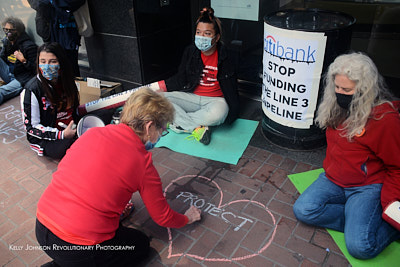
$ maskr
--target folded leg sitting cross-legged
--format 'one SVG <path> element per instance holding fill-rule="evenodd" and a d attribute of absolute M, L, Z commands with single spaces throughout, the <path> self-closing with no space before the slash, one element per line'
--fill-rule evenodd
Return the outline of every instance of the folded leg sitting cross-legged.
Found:
<path fill-rule="evenodd" d="M 209 97 L 196 95 L 191 93 L 179 92 L 165 92 L 164 95 L 173 105 L 176 113 L 174 123 L 175 125 L 180 127 L 188 132 L 192 132 L 196 128 L 200 126 L 216 126 L 222 124 L 229 112 L 229 108 L 224 98 L 220 97 Z"/>
<path fill-rule="evenodd" d="M 343 188 L 334 184 L 322 173 L 316 181 L 305 190 L 295 203 L 293 208 L 296 218 L 307 224 L 324 227 L 342 232 L 344 232 L 346 245 L 349 252 L 352 256 L 362 259 L 372 258 L 379 254 L 387 245 L 400 237 L 400 233 L 395 231 L 390 225 L 383 221 L 381 216 L 382 212 L 380 201 L 381 184 L 373 184 L 364 186 Z"/>

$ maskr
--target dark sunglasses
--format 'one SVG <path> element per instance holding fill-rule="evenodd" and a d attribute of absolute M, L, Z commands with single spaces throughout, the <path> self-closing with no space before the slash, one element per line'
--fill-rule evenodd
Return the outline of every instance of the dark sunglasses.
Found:
<path fill-rule="evenodd" d="M 6 33 L 10 32 L 13 33 L 17 31 L 18 30 L 14 29 L 3 28 L 3 31 Z"/>

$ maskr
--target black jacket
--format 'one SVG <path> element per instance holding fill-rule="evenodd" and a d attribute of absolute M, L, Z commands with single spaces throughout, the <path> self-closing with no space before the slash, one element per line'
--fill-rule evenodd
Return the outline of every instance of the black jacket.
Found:
<path fill-rule="evenodd" d="M 35 19 L 36 25 L 36 30 L 39 36 L 41 36 L 44 42 L 57 42 L 66 50 L 77 50 L 80 45 L 80 37 L 73 14 L 77 9 L 85 3 L 85 0 L 28 0 L 31 7 L 37 11 Z"/>
<path fill-rule="evenodd" d="M 167 91 L 178 91 L 193 92 L 196 87 L 200 82 L 201 76 L 204 66 L 201 57 L 201 52 L 194 44 L 187 46 L 184 52 L 182 58 L 178 71 L 175 75 L 165 80 Z M 237 90 L 237 80 L 234 65 L 229 59 L 227 51 L 223 45 L 219 45 L 218 50 L 218 70 L 217 79 L 219 83 L 225 99 L 229 107 L 229 112 L 225 122 L 231 123 L 239 116 L 239 98 Z"/>
<path fill-rule="evenodd" d="M 22 110 L 24 118 L 24 123 L 27 133 L 27 138 L 30 143 L 39 145 L 40 147 L 44 146 L 42 142 L 46 140 L 48 141 L 60 139 L 60 131 L 56 128 L 57 112 L 56 108 L 53 107 L 45 95 L 40 81 L 38 76 L 33 78 L 26 84 L 25 88 L 21 94 L 22 102 Z M 74 121 L 78 123 L 79 118 L 74 111 L 73 116 Z M 78 105 L 78 100 L 77 100 L 73 108 L 75 111 Z"/>
<path fill-rule="evenodd" d="M 14 76 L 21 84 L 23 86 L 33 77 L 36 75 L 36 64 L 37 46 L 24 31 L 17 39 L 13 46 L 10 41 L 6 38 L 3 39 L 3 47 L 0 53 L 0 57 L 7 63 L 7 57 L 15 52 L 15 51 L 20 50 L 24 56 L 27 62 L 24 64 L 17 59 L 14 66 Z"/>

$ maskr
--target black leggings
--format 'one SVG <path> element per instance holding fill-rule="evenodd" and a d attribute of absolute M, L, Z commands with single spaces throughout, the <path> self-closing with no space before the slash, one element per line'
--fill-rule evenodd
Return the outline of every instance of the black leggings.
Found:
<path fill-rule="evenodd" d="M 115 234 L 114 238 L 92 246 L 85 246 L 75 245 L 64 241 L 56 236 L 47 228 L 36 219 L 36 236 L 39 244 L 42 248 L 54 261 L 59 266 L 83 267 L 96 266 L 135 266 L 148 256 L 150 243 L 149 238 L 142 232 L 131 228 L 127 228 L 120 225 Z"/>
<path fill-rule="evenodd" d="M 77 138 L 74 138 L 70 139 L 63 139 L 48 141 L 42 141 L 42 145 L 44 150 L 44 154 L 45 156 L 50 157 L 54 159 L 61 159 L 65 155 L 67 150 L 73 143 L 76 139 Z"/>

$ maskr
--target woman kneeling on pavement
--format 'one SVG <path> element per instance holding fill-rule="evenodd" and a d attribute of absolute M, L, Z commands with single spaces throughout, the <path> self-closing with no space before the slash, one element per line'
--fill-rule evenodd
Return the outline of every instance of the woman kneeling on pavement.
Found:
<path fill-rule="evenodd" d="M 327 73 L 324 93 L 322 102 L 319 107 L 316 120 L 320 127 L 326 128 L 327 149 L 323 167 L 325 171 L 312 185 L 307 188 L 294 204 L 294 214 L 301 221 L 308 224 L 344 232 L 346 246 L 349 252 L 354 258 L 367 259 L 375 257 L 392 242 L 400 237 L 400 232 L 382 219 L 382 208 L 392 201 L 400 198 L 400 182 L 397 182 L 397 187 L 388 188 L 382 192 L 382 206 L 381 202 L 381 193 L 382 185 L 388 180 L 400 181 L 400 130 L 399 101 L 394 101 L 375 65 L 369 57 L 360 53 L 352 53 L 338 56 L 330 66 Z"/>
<path fill-rule="evenodd" d="M 111 124 L 104 127 L 90 128 L 74 143 L 60 162 L 51 182 L 38 202 L 36 229 L 37 240 L 53 260 L 54 266 L 131 266 L 136 265 L 149 254 L 149 238 L 140 231 L 120 225 L 120 215 L 134 192 L 138 191 L 152 219 L 162 227 L 180 228 L 200 219 L 200 210 L 192 206 L 184 215 L 172 210 L 163 195 L 162 186 L 159 174 L 153 164 L 150 150 L 163 134 L 169 133 L 165 130 L 167 123 L 172 121 L 174 116 L 174 108 L 165 97 L 149 89 L 141 89 L 128 98 L 121 115 L 121 123 L 117 125 Z M 58 247 L 67 248 L 57 250 Z"/>

